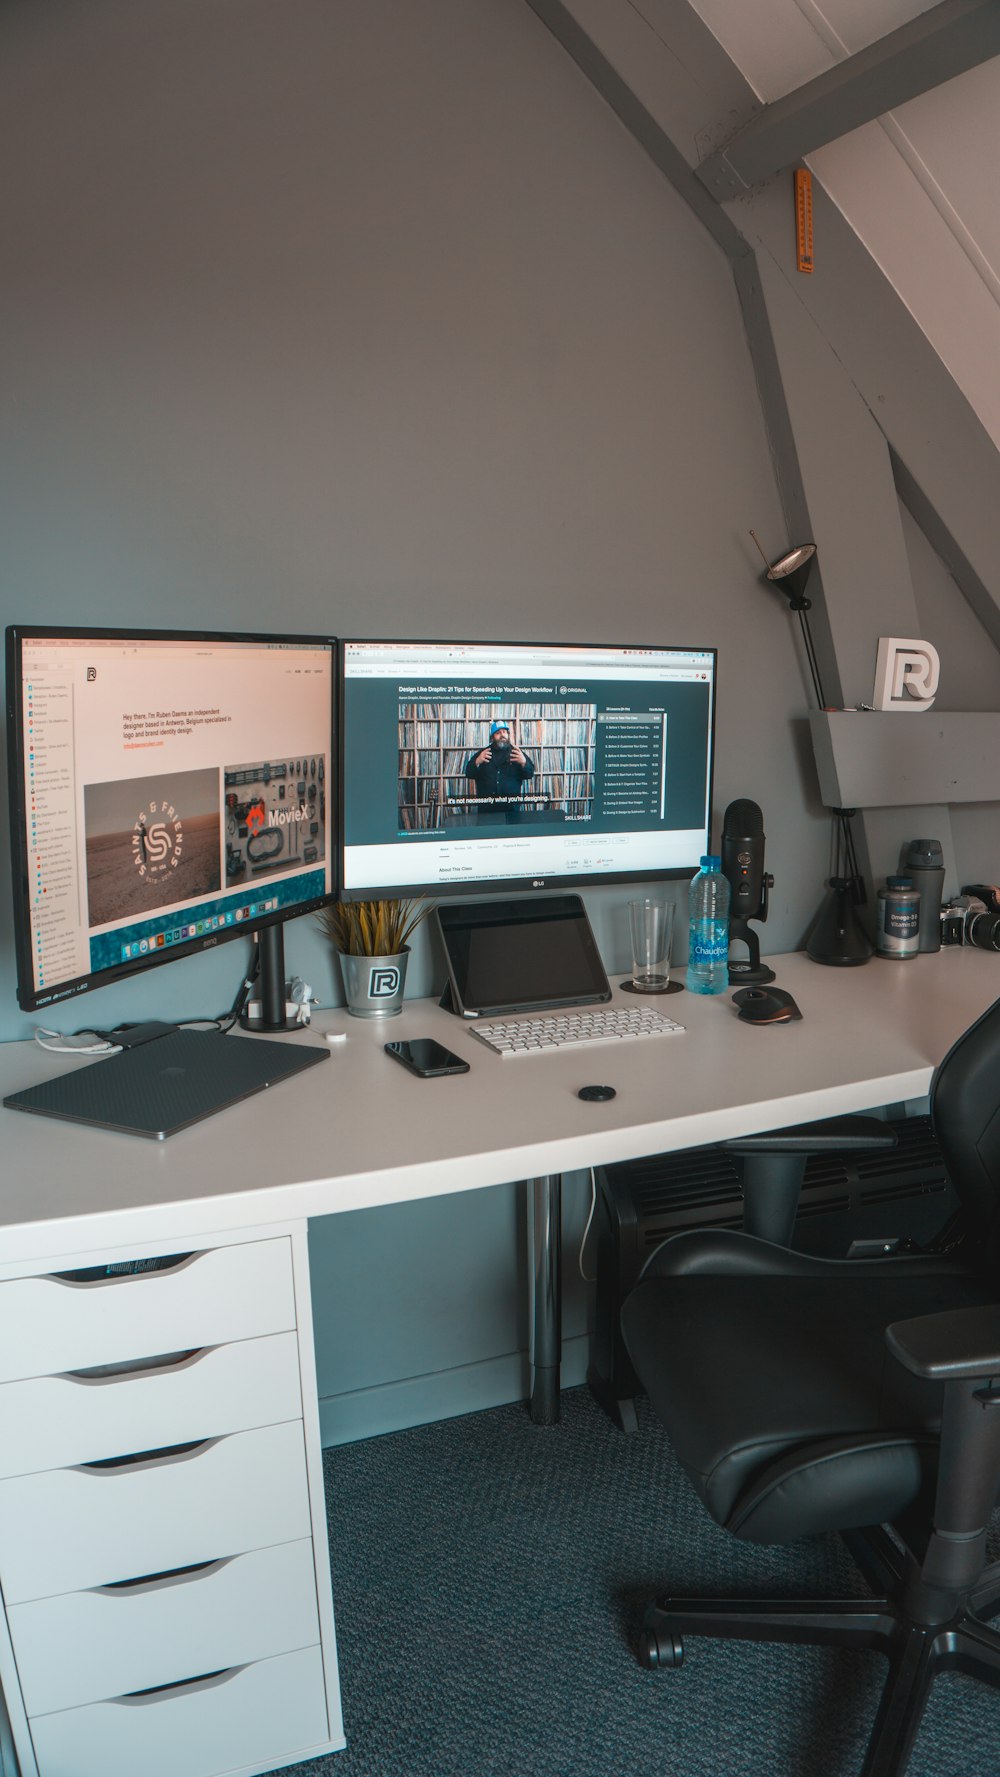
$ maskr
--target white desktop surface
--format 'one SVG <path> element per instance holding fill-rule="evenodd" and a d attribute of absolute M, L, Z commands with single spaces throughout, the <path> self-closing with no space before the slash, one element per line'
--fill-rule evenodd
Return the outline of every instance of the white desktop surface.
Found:
<path fill-rule="evenodd" d="M 729 992 L 716 998 L 679 993 L 652 1002 L 686 1027 L 682 1035 L 502 1060 L 475 1039 L 463 1021 L 429 1001 L 408 1001 L 399 1017 L 369 1022 L 340 1010 L 318 1014 L 310 1031 L 282 1040 L 323 1044 L 326 1030 L 347 1033 L 328 1061 L 160 1143 L 7 1109 L 0 1110 L 0 1275 L 48 1256 L 254 1227 L 461 1191 L 701 1144 L 792 1123 L 919 1098 L 927 1092 L 934 1067 L 954 1040 L 1000 993 L 1000 955 L 954 947 L 904 962 L 875 959 L 859 969 L 816 966 L 802 952 L 770 959 L 779 985 L 793 993 L 803 1014 L 801 1022 L 756 1028 L 739 1020 Z M 384 1041 L 433 1035 L 470 1062 L 468 1074 L 421 1081 L 382 1052 Z M 115 1065 L 48 1054 L 31 1042 L 0 1045 L 0 1097 L 76 1066 Z M 584 1102 L 575 1093 L 587 1083 L 610 1084 L 618 1094 L 612 1101 Z M 638 1003 L 615 988 L 616 1002 Z"/>

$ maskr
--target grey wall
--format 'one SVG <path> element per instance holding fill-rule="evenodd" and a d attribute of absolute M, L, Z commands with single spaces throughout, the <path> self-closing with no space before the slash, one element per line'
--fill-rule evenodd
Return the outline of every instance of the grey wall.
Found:
<path fill-rule="evenodd" d="M 775 554 L 787 539 L 731 271 L 723 255 L 522 0 L 212 0 L 9 0 L 0 14 L 0 147 L 7 172 L 0 296 L 3 621 L 279 628 L 340 633 L 690 642 L 720 647 L 716 810 L 745 795 L 764 806 L 775 889 L 766 947 L 794 948 L 818 903 L 829 841 L 802 729 L 809 696 L 786 609 L 760 587 L 751 524 Z M 511 1190 L 352 1218 L 313 1229 L 321 1383 L 332 1437 L 421 1415 L 519 1392 L 524 1338 L 517 1272 L 518 1196 Z M 77 1001 L 49 1020 L 67 1029 L 126 1018 L 214 1013 L 233 999 L 245 954 L 237 944 Z M 287 929 L 286 959 L 328 1002 L 336 990 L 333 962 L 310 924 Z M 33 1023 L 16 1010 L 7 894 L 0 917 L 0 1039 L 27 1036 Z M 625 963 L 624 890 L 589 897 L 609 968 Z M 583 1284 L 569 1290 L 570 1371 L 581 1372 L 586 1309 Z M 566 1212 L 571 1242 L 585 1215 L 584 1181 L 575 1180 Z M 429 991 L 432 964 L 421 949 L 410 988 Z M 438 1375 L 455 1370 L 450 1408 Z"/>

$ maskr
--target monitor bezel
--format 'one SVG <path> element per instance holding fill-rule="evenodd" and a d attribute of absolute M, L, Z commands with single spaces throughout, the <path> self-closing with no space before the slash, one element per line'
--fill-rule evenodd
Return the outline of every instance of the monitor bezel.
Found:
<path fill-rule="evenodd" d="M 31 1013 L 143 974 L 156 967 L 215 949 L 231 940 L 251 935 L 243 924 L 172 945 L 167 955 L 151 954 L 77 977 L 51 991 L 36 992 L 32 967 L 27 808 L 24 785 L 22 663 L 24 643 L 29 640 L 178 641 L 274 645 L 283 643 L 328 648 L 331 654 L 330 761 L 329 780 L 340 796 L 339 725 L 340 647 L 334 635 L 263 631 L 56 625 L 21 623 L 7 626 L 5 634 L 5 688 L 12 893 L 18 1006 Z M 257 919 L 251 930 L 256 933 L 320 910 L 338 899 L 342 842 L 339 804 L 329 819 L 331 886 L 324 894 Z"/>
<path fill-rule="evenodd" d="M 339 808 L 341 813 L 340 850 L 337 873 L 341 886 L 338 897 L 343 903 L 428 896 L 436 901 L 598 886 L 634 883 L 688 880 L 698 869 L 698 860 L 691 865 L 613 872 L 569 872 L 543 877 L 536 875 L 468 880 L 452 883 L 416 880 L 390 886 L 346 888 L 345 778 L 348 769 L 345 701 L 347 649 L 351 646 L 449 647 L 456 646 L 538 649 L 604 649 L 621 653 L 631 650 L 670 653 L 701 653 L 712 656 L 711 705 L 708 741 L 706 850 L 710 850 L 713 807 L 719 652 L 715 646 L 702 644 L 595 641 L 578 642 L 518 641 L 468 637 L 456 638 L 345 636 L 340 638 L 339 694 L 337 719 L 340 742 Z"/>

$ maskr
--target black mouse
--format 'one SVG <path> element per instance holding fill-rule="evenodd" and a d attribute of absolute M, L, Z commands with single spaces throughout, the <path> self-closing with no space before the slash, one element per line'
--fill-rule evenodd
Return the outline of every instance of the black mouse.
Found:
<path fill-rule="evenodd" d="M 748 987 L 740 990 L 732 996 L 734 1002 L 739 1008 L 738 1016 L 742 1020 L 753 1023 L 770 1024 L 801 1019 L 802 1014 L 793 998 L 787 991 L 771 986 L 759 987 Z"/>
<path fill-rule="evenodd" d="M 606 1085 L 589 1085 L 581 1087 L 576 1094 L 580 1099 L 588 1101 L 606 1101 L 616 1098 L 616 1089 Z"/>

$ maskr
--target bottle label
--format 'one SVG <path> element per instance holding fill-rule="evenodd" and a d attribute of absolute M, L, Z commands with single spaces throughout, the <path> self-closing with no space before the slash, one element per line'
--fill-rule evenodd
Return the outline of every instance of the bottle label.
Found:
<path fill-rule="evenodd" d="M 909 957 L 917 954 L 919 945 L 919 924 L 920 906 L 919 897 L 896 897 L 887 889 L 879 894 L 876 942 L 879 953 L 884 956 Z"/>
<path fill-rule="evenodd" d="M 689 961 L 697 966 L 711 965 L 728 960 L 729 941 L 728 922 L 723 920 L 700 922 L 690 930 Z"/>

